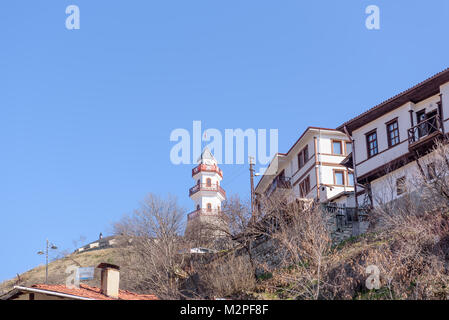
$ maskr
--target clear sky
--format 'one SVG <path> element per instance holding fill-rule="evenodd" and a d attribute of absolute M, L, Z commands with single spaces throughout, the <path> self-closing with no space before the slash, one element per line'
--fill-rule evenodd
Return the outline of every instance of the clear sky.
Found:
<path fill-rule="evenodd" d="M 184 128 L 191 131 L 193 120 L 201 120 L 204 128 L 279 129 L 279 151 L 286 152 L 307 126 L 336 127 L 352 117 L 449 66 L 449 1 L 375 0 L 366 1 L 232 0 L 221 1 L 199 0 L 130 0 L 126 1 L 82 0 L 1 0 L 0 5 L 0 132 L 0 282 L 44 262 L 35 252 L 43 249 L 47 237 L 62 249 L 74 249 L 73 241 L 84 235 L 89 242 L 111 231 L 111 224 L 136 208 L 147 192 L 176 194 L 188 213 L 194 208 L 187 191 L 193 184 L 190 165 L 175 166 L 170 161 L 170 134 L 173 129 Z M 243 198 L 249 195 L 248 165 L 225 165 L 223 186 L 228 193 L 239 193 Z M 80 30 L 67 30 L 65 8 L 72 4 L 80 6 Z M 379 6 L 381 30 L 367 30 L 365 8 L 372 4 Z"/>

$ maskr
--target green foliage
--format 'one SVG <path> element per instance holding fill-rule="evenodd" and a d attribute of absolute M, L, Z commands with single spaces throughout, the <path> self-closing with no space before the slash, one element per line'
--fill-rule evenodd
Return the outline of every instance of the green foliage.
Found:
<path fill-rule="evenodd" d="M 268 280 L 272 278 L 273 278 L 273 274 L 270 272 L 265 272 L 265 273 L 258 275 L 257 280 L 259 280 L 263 281 Z"/>

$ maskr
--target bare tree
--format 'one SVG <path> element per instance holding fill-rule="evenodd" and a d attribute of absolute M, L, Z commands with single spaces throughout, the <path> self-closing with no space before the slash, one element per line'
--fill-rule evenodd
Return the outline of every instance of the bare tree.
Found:
<path fill-rule="evenodd" d="M 254 290 L 256 286 L 256 279 L 254 276 L 254 271 L 247 255 L 238 254 L 238 251 L 232 251 L 226 254 L 217 256 L 206 263 L 196 264 L 196 270 L 201 280 L 203 289 L 202 296 L 204 298 L 222 298 L 226 297 L 236 299 L 247 298 L 246 293 Z"/>
<path fill-rule="evenodd" d="M 295 199 L 292 193 L 288 192 L 282 195 L 265 200 L 263 206 L 267 211 L 264 216 L 269 219 L 271 225 L 267 234 L 283 252 L 282 259 L 282 266 L 284 267 L 278 275 L 282 283 L 289 283 L 288 290 L 290 294 L 302 299 L 321 299 L 321 289 L 324 282 L 324 275 L 326 271 L 332 243 L 331 234 L 332 217 L 321 209 L 319 205 L 307 199 Z"/>
<path fill-rule="evenodd" d="M 123 274 L 122 279 L 127 287 L 142 292 L 151 292 L 163 299 L 175 299 L 180 298 L 180 294 L 178 282 L 179 276 L 182 272 L 181 268 L 183 261 L 182 249 L 186 249 L 180 236 L 183 229 L 183 218 L 184 210 L 179 206 L 175 197 L 170 196 L 165 200 L 153 194 L 149 194 L 142 203 L 141 208 L 136 210 L 130 215 L 126 216 L 119 222 L 114 225 L 115 234 L 120 236 L 123 245 L 119 249 L 123 258 L 121 263 L 127 272 Z"/>
<path fill-rule="evenodd" d="M 235 243 L 232 253 L 238 252 L 248 257 L 245 261 L 250 264 L 248 270 L 254 270 L 254 280 L 258 272 L 273 272 L 277 270 L 290 270 L 286 272 L 277 272 L 277 278 L 281 285 L 288 282 L 291 295 L 306 299 L 319 299 L 323 276 L 332 242 L 330 229 L 331 223 L 329 215 L 322 211 L 320 207 L 311 200 L 295 198 L 291 190 L 279 190 L 268 197 L 259 197 L 258 210 L 256 217 L 252 217 L 250 207 L 237 197 L 231 198 L 224 207 L 223 216 L 226 220 L 226 229 L 222 231 Z M 266 254 L 261 252 L 262 248 L 268 248 Z"/>

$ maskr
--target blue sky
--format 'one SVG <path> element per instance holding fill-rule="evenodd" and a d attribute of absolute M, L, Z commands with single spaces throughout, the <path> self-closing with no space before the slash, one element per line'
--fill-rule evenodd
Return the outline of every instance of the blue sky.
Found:
<path fill-rule="evenodd" d="M 193 184 L 190 165 L 173 166 L 170 161 L 170 134 L 173 129 L 184 128 L 191 131 L 193 120 L 201 120 L 204 128 L 279 129 L 279 151 L 286 152 L 308 125 L 334 128 L 352 117 L 449 66 L 448 53 L 449 2 L 445 0 L 421 1 L 330 1 L 205 0 L 129 1 L 48 0 L 44 1 L 5 0 L 0 2 L 0 143 L 2 154 L 0 161 L 0 282 L 44 262 L 35 252 L 43 248 L 47 237 L 63 249 L 74 250 L 73 241 L 84 235 L 87 241 L 95 240 L 100 232 L 107 234 L 112 223 L 135 208 L 147 193 L 176 194 L 188 213 L 193 207 L 187 192 Z M 248 169 L 246 165 L 225 165 L 223 187 L 231 194 L 249 195 Z M 365 8 L 373 3 L 381 9 L 381 30 L 374 31 L 365 29 Z M 81 10 L 81 29 L 69 31 L 65 27 L 65 8 L 73 3 Z"/>

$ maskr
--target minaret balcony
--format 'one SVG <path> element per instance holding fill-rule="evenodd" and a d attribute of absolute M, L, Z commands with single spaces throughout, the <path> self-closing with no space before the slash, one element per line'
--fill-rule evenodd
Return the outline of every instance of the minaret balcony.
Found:
<path fill-rule="evenodd" d="M 199 209 L 192 212 L 187 215 L 187 219 L 190 220 L 194 219 L 200 216 L 220 216 L 222 213 L 222 211 L 218 209 Z"/>
<path fill-rule="evenodd" d="M 202 184 L 198 184 L 191 188 L 190 188 L 189 192 L 189 196 L 191 196 L 200 191 L 206 191 L 219 192 L 225 199 L 226 197 L 226 193 L 224 189 L 220 186 L 217 184 L 208 184 L 204 183 Z"/>
<path fill-rule="evenodd" d="M 211 165 L 201 164 L 196 167 L 192 169 L 192 177 L 199 173 L 200 172 L 214 172 L 220 175 L 221 178 L 223 178 L 222 170 L 217 166 L 215 165 Z"/>

